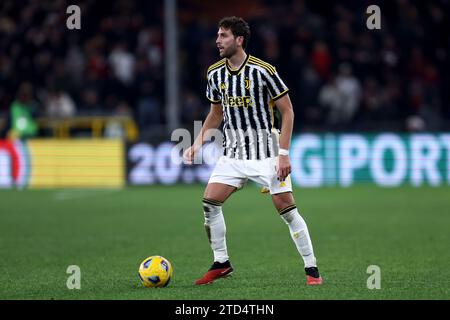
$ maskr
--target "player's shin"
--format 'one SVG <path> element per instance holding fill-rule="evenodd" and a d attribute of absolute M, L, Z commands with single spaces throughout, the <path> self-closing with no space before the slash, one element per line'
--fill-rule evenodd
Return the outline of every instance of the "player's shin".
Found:
<path fill-rule="evenodd" d="M 203 203 L 205 222 L 205 227 L 210 244 L 214 254 L 214 261 L 222 263 L 229 259 L 227 251 L 226 240 L 226 228 L 224 219 L 222 211 L 222 203 L 213 200 L 207 199 L 203 199 Z"/>
<path fill-rule="evenodd" d="M 299 213 L 295 205 L 292 205 L 279 211 L 279 213 L 284 222 L 288 225 L 290 232 L 292 238 L 296 246 L 298 251 L 302 257 L 305 264 L 305 268 L 316 267 L 316 259 L 314 255 L 312 243 L 310 237 L 307 226 L 304 220 Z"/>

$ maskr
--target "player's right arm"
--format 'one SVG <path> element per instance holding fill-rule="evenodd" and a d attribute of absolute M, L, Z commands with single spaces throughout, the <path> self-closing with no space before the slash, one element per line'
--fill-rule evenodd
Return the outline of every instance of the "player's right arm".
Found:
<path fill-rule="evenodd" d="M 188 164 L 192 164 L 194 159 L 195 154 L 198 152 L 205 142 L 211 138 L 212 133 L 210 129 L 217 129 L 222 122 L 223 118 L 223 114 L 222 107 L 221 103 L 211 103 L 210 111 L 209 112 L 201 129 L 199 134 L 196 138 L 192 146 L 190 147 L 184 152 L 183 157 L 184 161 Z"/>

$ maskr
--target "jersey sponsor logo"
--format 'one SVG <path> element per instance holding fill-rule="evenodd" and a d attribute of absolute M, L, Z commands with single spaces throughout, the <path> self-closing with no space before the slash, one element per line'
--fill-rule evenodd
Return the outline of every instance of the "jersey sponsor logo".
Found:
<path fill-rule="evenodd" d="M 227 94 L 224 94 L 224 97 L 222 102 L 224 107 L 243 107 L 247 108 L 252 106 L 254 105 L 253 100 L 251 96 L 237 96 L 231 97 Z"/>

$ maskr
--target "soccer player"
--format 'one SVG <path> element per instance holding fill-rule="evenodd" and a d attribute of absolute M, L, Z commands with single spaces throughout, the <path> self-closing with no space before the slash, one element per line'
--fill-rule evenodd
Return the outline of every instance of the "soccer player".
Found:
<path fill-rule="evenodd" d="M 210 111 L 198 136 L 191 147 L 184 152 L 183 156 L 185 163 L 192 163 L 196 154 L 210 135 L 207 130 L 218 128 L 223 121 L 224 153 L 219 159 L 212 173 L 203 196 L 205 227 L 214 256 L 214 262 L 206 274 L 195 282 L 196 285 L 209 284 L 220 278 L 230 275 L 233 271 L 229 258 L 226 242 L 226 227 L 222 210 L 222 205 L 232 193 L 243 186 L 249 178 L 269 190 L 274 204 L 282 220 L 288 225 L 292 239 L 304 261 L 306 276 L 306 284 L 317 285 L 323 282 L 318 270 L 312 244 L 306 223 L 299 213 L 293 197 L 290 176 L 291 168 L 289 150 L 293 126 L 294 113 L 288 93 L 288 89 L 273 66 L 244 52 L 250 36 L 250 27 L 241 17 L 226 17 L 219 22 L 216 43 L 222 59 L 209 67 L 207 73 L 207 84 L 206 95 L 211 103 Z M 273 133 L 273 108 L 275 104 L 281 115 L 281 131 L 279 139 Z"/>

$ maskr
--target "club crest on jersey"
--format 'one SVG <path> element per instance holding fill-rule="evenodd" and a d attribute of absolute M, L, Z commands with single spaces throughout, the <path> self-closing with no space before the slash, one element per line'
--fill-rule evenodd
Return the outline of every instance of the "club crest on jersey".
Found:
<path fill-rule="evenodd" d="M 246 77 L 244 81 L 245 83 L 245 87 L 247 90 L 250 89 L 251 84 L 251 80 L 250 82 L 249 78 Z"/>
<path fill-rule="evenodd" d="M 222 90 L 226 90 L 227 88 L 227 86 L 223 81 L 220 85 L 220 89 Z"/>

